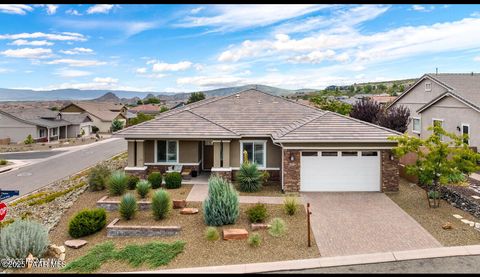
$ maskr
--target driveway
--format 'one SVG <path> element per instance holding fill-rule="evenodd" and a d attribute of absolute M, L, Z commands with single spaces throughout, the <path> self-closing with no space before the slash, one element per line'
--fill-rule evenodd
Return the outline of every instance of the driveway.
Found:
<path fill-rule="evenodd" d="M 337 192 L 310 192 L 302 194 L 304 203 L 310 202 L 312 215 L 311 219 L 313 231 L 321 256 L 334 256 L 363 254 L 381 252 L 407 250 L 441 247 L 442 245 L 419 224 L 392 201 L 384 193 L 358 192 L 353 193 Z"/>

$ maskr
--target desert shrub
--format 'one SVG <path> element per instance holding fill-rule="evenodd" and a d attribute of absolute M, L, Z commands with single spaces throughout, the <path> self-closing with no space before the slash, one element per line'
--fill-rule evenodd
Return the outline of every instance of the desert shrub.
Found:
<path fill-rule="evenodd" d="M 6 165 L 7 164 L 7 160 L 1 159 L 0 161 L 0 165 Z"/>
<path fill-rule="evenodd" d="M 49 243 L 48 230 L 45 226 L 37 222 L 26 220 L 17 220 L 0 230 L 0 258 L 10 258 L 25 259 L 30 253 L 36 257 L 41 257 L 47 249 Z"/>
<path fill-rule="evenodd" d="M 284 198 L 283 205 L 284 211 L 289 215 L 294 215 L 298 209 L 298 202 L 296 197 L 293 197 L 289 196 Z"/>
<path fill-rule="evenodd" d="M 181 186 L 182 181 L 182 177 L 180 173 L 178 172 L 169 172 L 171 173 L 167 173 L 165 177 L 165 187 L 168 189 L 173 189 L 180 188 Z"/>
<path fill-rule="evenodd" d="M 108 183 L 109 191 L 110 195 L 115 196 L 121 195 L 124 194 L 127 188 L 127 178 L 124 172 L 120 170 L 117 170 L 112 173 L 109 178 Z"/>
<path fill-rule="evenodd" d="M 91 191 L 97 191 L 104 190 L 106 186 L 107 180 L 111 173 L 110 169 L 106 166 L 104 165 L 100 165 L 93 168 L 89 171 L 88 180 L 89 186 Z"/>
<path fill-rule="evenodd" d="M 142 199 L 146 197 L 148 194 L 151 188 L 151 183 L 146 180 L 142 180 L 137 183 L 136 188 L 137 192 Z"/>
<path fill-rule="evenodd" d="M 271 226 L 268 230 L 269 234 L 275 237 L 279 237 L 283 235 L 286 231 L 286 229 L 285 222 L 280 218 L 273 218 L 270 224 Z"/>
<path fill-rule="evenodd" d="M 267 217 L 268 216 L 267 211 L 266 205 L 259 203 L 254 206 L 250 208 L 246 211 L 246 213 L 250 222 L 253 223 L 263 222 Z"/>
<path fill-rule="evenodd" d="M 261 235 L 259 233 L 255 232 L 256 233 L 253 233 L 249 236 L 247 241 L 249 245 L 253 247 L 257 247 L 260 246 L 261 242 Z"/>
<path fill-rule="evenodd" d="M 217 228 L 210 226 L 206 228 L 205 234 L 205 238 L 209 241 L 215 241 L 219 239 L 220 237 L 220 235 L 217 229 Z"/>
<path fill-rule="evenodd" d="M 112 132 L 115 132 L 120 130 L 123 129 L 124 125 L 125 124 L 121 121 L 117 119 L 114 119 L 112 122 L 111 127 L 112 128 L 110 128 Z"/>
<path fill-rule="evenodd" d="M 433 198 L 437 199 L 440 198 L 440 192 L 438 191 L 434 191 L 432 190 L 428 192 L 428 195 L 429 199 L 435 199 Z"/>
<path fill-rule="evenodd" d="M 77 238 L 89 235 L 97 232 L 101 230 L 106 224 L 106 213 L 105 209 L 101 208 L 90 209 L 85 209 L 79 212 L 70 220 L 68 228 L 69 233 L 73 238 Z"/>
<path fill-rule="evenodd" d="M 206 224 L 210 226 L 220 226 L 235 223 L 239 215 L 239 204 L 238 193 L 234 188 L 231 183 L 220 177 L 213 175 L 208 182 L 208 195 L 203 203 L 204 217 Z"/>
<path fill-rule="evenodd" d="M 35 142 L 31 134 L 29 134 L 24 141 L 24 144 L 29 145 L 35 143 Z"/>
<path fill-rule="evenodd" d="M 140 178 L 138 176 L 132 175 L 128 175 L 127 180 L 127 186 L 129 190 L 133 190 L 136 189 L 137 183 L 139 182 Z"/>
<path fill-rule="evenodd" d="M 262 173 L 258 169 L 257 165 L 254 163 L 243 163 L 237 173 L 237 178 L 239 185 L 240 191 L 245 192 L 255 192 L 261 190 L 262 186 Z"/>
<path fill-rule="evenodd" d="M 130 193 L 128 193 L 122 197 L 121 201 L 119 205 L 119 212 L 122 218 L 126 220 L 129 220 L 134 217 L 135 213 L 137 212 L 138 208 L 137 202 L 134 195 Z"/>
<path fill-rule="evenodd" d="M 162 181 L 162 176 L 160 172 L 153 172 L 149 174 L 147 178 L 149 182 L 150 182 L 153 189 L 155 189 L 160 188 Z"/>
<path fill-rule="evenodd" d="M 268 181 L 269 181 L 270 175 L 268 171 L 263 171 L 261 174 L 261 181 L 263 185 L 267 185 Z"/>
<path fill-rule="evenodd" d="M 92 133 L 97 134 L 99 132 L 99 128 L 96 126 L 92 126 Z"/>
<path fill-rule="evenodd" d="M 464 174 L 460 172 L 456 172 L 458 173 L 453 173 L 448 175 L 447 177 L 448 179 L 448 183 L 451 184 L 456 184 L 461 183 L 466 181 L 466 179 L 465 174 Z"/>
<path fill-rule="evenodd" d="M 169 194 L 166 190 L 162 189 L 158 189 L 154 194 L 152 198 L 152 202 L 151 205 L 153 213 L 155 219 L 158 220 L 166 218 L 168 214 L 171 210 L 173 205 L 173 203 Z"/>

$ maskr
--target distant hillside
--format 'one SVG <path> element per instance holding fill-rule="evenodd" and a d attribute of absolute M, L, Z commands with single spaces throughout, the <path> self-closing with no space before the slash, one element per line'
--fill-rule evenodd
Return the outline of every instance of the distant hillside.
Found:
<path fill-rule="evenodd" d="M 107 102 L 119 102 L 121 101 L 119 97 L 117 97 L 114 93 L 110 92 L 108 92 L 100 97 L 93 99 L 92 100 L 92 101 Z"/>

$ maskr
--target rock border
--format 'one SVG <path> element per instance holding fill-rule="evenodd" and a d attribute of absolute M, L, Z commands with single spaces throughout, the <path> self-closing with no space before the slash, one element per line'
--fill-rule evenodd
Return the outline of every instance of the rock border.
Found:
<path fill-rule="evenodd" d="M 109 196 L 107 195 L 98 200 L 96 204 L 98 208 L 104 208 L 108 211 L 118 211 L 121 200 L 107 200 Z M 151 201 L 141 200 L 137 202 L 139 210 L 149 210 L 151 206 Z"/>
<path fill-rule="evenodd" d="M 120 219 L 116 217 L 107 227 L 107 237 L 141 237 L 164 236 L 169 236 L 178 235 L 181 230 L 181 226 L 141 226 L 137 225 L 133 226 L 128 226 L 116 225 Z"/>

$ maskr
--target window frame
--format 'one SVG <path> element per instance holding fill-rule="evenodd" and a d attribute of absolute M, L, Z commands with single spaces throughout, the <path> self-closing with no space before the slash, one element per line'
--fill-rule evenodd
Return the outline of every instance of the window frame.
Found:
<path fill-rule="evenodd" d="M 431 92 L 432 90 L 432 82 L 428 81 L 426 81 L 425 84 L 425 91 L 427 92 Z M 427 88 L 427 84 L 429 87 L 430 88 Z"/>
<path fill-rule="evenodd" d="M 166 139 L 162 140 L 163 139 L 157 139 L 159 140 L 154 140 L 154 163 L 157 164 L 178 164 L 179 162 L 179 140 L 170 140 Z M 158 141 L 165 141 L 166 143 L 166 152 L 165 150 L 166 156 L 166 161 L 158 161 Z M 174 161 L 168 161 L 168 142 L 175 142 L 176 144 L 176 160 Z"/>
<path fill-rule="evenodd" d="M 467 132 L 468 138 L 466 144 L 470 146 L 470 136 L 471 138 L 470 133 L 471 133 L 470 124 L 464 123 L 462 123 L 461 126 L 461 133 L 462 137 L 464 135 L 463 130 L 464 127 L 468 127 L 468 134 Z"/>
<path fill-rule="evenodd" d="M 263 165 L 257 164 L 257 165 L 259 169 L 263 169 L 267 167 L 267 140 L 240 140 L 240 164 L 243 164 L 243 157 L 244 143 L 251 143 L 253 144 L 253 148 L 252 150 L 253 156 L 255 155 L 255 144 L 263 144 Z M 254 160 L 254 157 L 251 159 Z"/>
<path fill-rule="evenodd" d="M 440 125 L 443 130 L 444 126 L 444 119 L 434 118 L 432 118 L 432 126 L 435 126 L 435 121 L 440 121 L 441 123 L 441 125 Z M 440 135 L 440 141 L 444 142 L 444 136 L 442 135 Z"/>
<path fill-rule="evenodd" d="M 419 117 L 412 117 L 412 132 L 418 134 L 422 133 L 421 132 L 422 126 L 421 122 L 421 118 Z M 414 127 L 415 125 L 414 121 L 417 120 L 419 121 L 419 128 L 418 132 Z"/>

